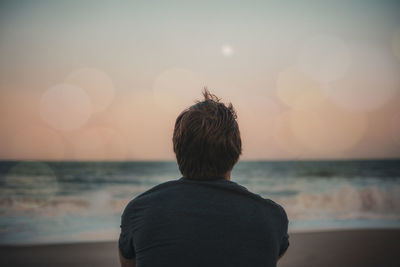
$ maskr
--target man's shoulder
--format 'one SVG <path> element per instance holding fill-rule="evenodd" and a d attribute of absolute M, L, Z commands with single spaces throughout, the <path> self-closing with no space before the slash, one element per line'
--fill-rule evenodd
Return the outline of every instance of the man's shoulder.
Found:
<path fill-rule="evenodd" d="M 279 217 L 287 218 L 286 212 L 282 206 L 274 201 L 268 198 L 263 197 L 260 195 L 249 190 L 245 187 L 244 186 L 232 181 L 228 181 L 231 188 L 235 190 L 245 196 L 246 198 L 253 199 L 255 203 L 264 208 L 266 211 L 271 212 L 275 214 Z"/>
<path fill-rule="evenodd" d="M 130 203 L 146 197 L 150 195 L 152 195 L 152 193 L 155 193 L 172 187 L 177 185 L 181 184 L 179 180 L 177 179 L 173 180 L 169 180 L 153 186 L 145 191 L 136 196 L 132 199 L 131 199 Z"/>
<path fill-rule="evenodd" d="M 235 195 L 239 195 L 245 199 L 252 200 L 252 204 L 257 204 L 265 207 L 266 208 L 274 210 L 279 213 L 284 213 L 282 206 L 270 199 L 261 196 L 248 190 L 247 188 L 233 181 L 228 180 L 206 181 L 197 181 L 188 179 L 181 177 L 182 178 L 167 181 L 154 186 L 142 193 L 137 196 L 130 201 L 128 205 L 134 205 L 136 202 L 149 201 L 153 200 L 157 195 L 176 193 L 175 190 L 180 190 L 184 188 L 191 190 L 195 188 L 204 187 L 209 188 L 220 189 L 221 193 L 225 192 L 226 196 L 230 194 Z"/>
<path fill-rule="evenodd" d="M 138 195 L 134 196 L 127 204 L 125 208 L 125 211 L 131 210 L 133 208 L 138 204 L 141 202 L 146 201 L 146 199 L 149 199 L 153 195 L 159 191 L 163 190 L 165 188 L 171 187 L 179 183 L 179 180 L 170 180 L 165 182 L 155 185 L 152 187 L 143 192 Z"/>
<path fill-rule="evenodd" d="M 259 203 L 265 207 L 276 211 L 279 213 L 285 212 L 284 211 L 283 207 L 274 201 L 268 198 L 265 198 L 258 194 L 250 191 L 242 185 L 236 184 L 240 188 L 242 189 L 243 193 L 247 195 L 248 197 L 252 198 Z"/>

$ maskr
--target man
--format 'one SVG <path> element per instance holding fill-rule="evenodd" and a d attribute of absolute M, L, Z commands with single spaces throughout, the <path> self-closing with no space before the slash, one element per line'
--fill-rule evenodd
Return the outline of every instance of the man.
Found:
<path fill-rule="evenodd" d="M 121 266 L 136 266 L 140 267 L 157 266 L 182 266 L 186 267 L 201 266 L 242 266 L 259 267 L 276 266 L 277 261 L 289 247 L 288 234 L 288 220 L 284 208 L 272 201 L 250 192 L 245 188 L 230 180 L 230 175 L 242 152 L 242 147 L 236 112 L 230 102 L 227 107 L 205 88 L 203 92 L 204 100 L 184 110 L 176 119 L 172 141 L 179 169 L 183 177 L 157 185 L 129 202 L 124 211 L 121 220 L 121 232 L 119 240 L 119 250 Z"/>

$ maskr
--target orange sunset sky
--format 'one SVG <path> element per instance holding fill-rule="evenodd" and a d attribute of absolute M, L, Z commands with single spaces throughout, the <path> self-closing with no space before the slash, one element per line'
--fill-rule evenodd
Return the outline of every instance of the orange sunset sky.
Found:
<path fill-rule="evenodd" d="M 182 110 L 201 98 L 201 89 L 206 86 L 226 103 L 231 102 L 237 111 L 239 125 L 242 135 L 244 160 L 387 158 L 400 158 L 400 1 L 294 1 L 290 3 L 258 1 L 202 1 L 197 3 L 185 1 L 133 1 L 127 2 L 75 1 L 2 1 L 0 5 L 0 159 L 31 160 L 174 160 L 171 137 L 175 119 Z"/>

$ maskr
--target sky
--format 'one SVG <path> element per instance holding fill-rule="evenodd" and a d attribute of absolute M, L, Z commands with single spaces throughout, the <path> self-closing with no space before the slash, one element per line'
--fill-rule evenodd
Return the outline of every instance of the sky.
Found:
<path fill-rule="evenodd" d="M 400 2 L 394 1 L 115 1 L 0 1 L 0 160 L 175 160 L 172 145 L 173 126 L 179 113 L 201 98 L 202 87 L 206 86 L 225 103 L 231 102 L 237 111 L 243 146 L 242 160 L 268 160 L 400 158 Z"/>

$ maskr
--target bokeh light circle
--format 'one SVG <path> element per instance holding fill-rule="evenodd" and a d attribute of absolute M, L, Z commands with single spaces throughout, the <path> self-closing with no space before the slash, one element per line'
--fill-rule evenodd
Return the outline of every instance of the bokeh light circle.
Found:
<path fill-rule="evenodd" d="M 92 109 L 92 105 L 89 97 L 83 89 L 69 84 L 59 84 L 44 92 L 41 98 L 40 111 L 41 118 L 48 124 L 58 130 L 68 131 L 77 129 L 83 126 L 91 116 Z"/>
<path fill-rule="evenodd" d="M 226 57 L 230 57 L 234 54 L 234 50 L 231 45 L 225 44 L 227 45 L 223 45 L 221 48 L 221 51 L 222 55 Z"/>
<path fill-rule="evenodd" d="M 105 127 L 92 127 L 80 130 L 71 140 L 73 144 L 73 153 L 75 158 L 87 160 L 102 160 L 106 159 L 111 160 L 125 160 L 127 153 L 127 146 L 124 141 L 122 137 L 118 132 L 111 128 Z"/>
<path fill-rule="evenodd" d="M 291 108 L 301 110 L 313 108 L 319 105 L 323 102 L 324 98 L 323 92 L 319 83 L 309 78 L 301 72 L 295 67 L 290 67 L 280 72 L 278 76 L 276 85 L 277 95 L 280 100 Z"/>
<path fill-rule="evenodd" d="M 334 36 L 326 35 L 320 35 L 312 38 L 307 41 L 300 50 L 297 58 L 299 67 L 302 71 L 314 80 L 325 83 L 337 80 L 344 76 L 349 67 L 351 62 L 350 51 L 344 41 Z"/>
<path fill-rule="evenodd" d="M 58 192 L 59 188 L 57 178 L 55 173 L 49 165 L 43 162 L 35 161 L 27 161 L 25 162 L 21 162 L 16 164 L 9 169 L 4 179 L 5 187 L 1 190 L 4 191 L 2 195 L 7 197 L 18 203 L 22 203 L 24 206 L 20 208 L 33 208 L 38 207 L 39 204 L 49 200 Z"/>
<path fill-rule="evenodd" d="M 303 155 L 305 151 L 305 147 L 300 144 L 296 139 L 293 134 L 291 127 L 291 116 L 290 118 L 291 112 L 287 111 L 280 114 L 276 119 L 273 129 L 273 137 L 275 142 L 279 148 L 288 153 L 290 157 L 295 158 L 299 158 Z"/>
<path fill-rule="evenodd" d="M 172 68 L 161 73 L 156 79 L 153 86 L 153 91 L 154 101 L 157 106 L 162 108 L 166 111 L 169 111 L 175 113 L 193 104 L 195 100 L 199 98 L 202 90 L 205 85 L 200 75 L 190 70 L 177 68 Z"/>
<path fill-rule="evenodd" d="M 111 103 L 113 101 L 115 93 L 115 89 L 114 84 L 111 78 L 104 72 L 98 69 L 90 68 L 83 68 L 77 70 L 73 72 L 65 78 L 65 83 L 74 85 L 81 88 L 86 91 L 90 98 L 92 102 L 93 112 L 97 112 L 105 110 Z"/>
<path fill-rule="evenodd" d="M 344 78 L 335 82 L 325 85 L 323 89 L 327 97 L 336 103 L 347 109 L 355 111 L 368 111 L 375 110 L 381 107 L 394 97 L 398 93 L 400 86 L 400 65 L 390 53 L 385 53 L 383 49 L 378 47 L 364 45 L 364 46 L 359 45 L 352 50 L 353 58 L 352 66 L 349 70 L 349 74 Z"/>
<path fill-rule="evenodd" d="M 301 111 L 292 111 L 290 114 L 290 127 L 295 138 L 311 151 L 317 152 L 322 154 L 343 152 L 351 148 L 359 142 L 365 133 L 367 125 L 367 118 L 365 114 L 346 111 L 328 103 L 315 110 Z"/>
<path fill-rule="evenodd" d="M 12 150 L 8 152 L 10 158 L 38 159 L 49 158 L 53 160 L 63 160 L 65 155 L 66 150 L 66 146 L 63 137 L 56 131 L 47 127 L 38 126 L 34 125 L 27 125 L 23 128 L 9 137 L 10 143 Z"/>
<path fill-rule="evenodd" d="M 34 90 L 25 90 L 18 88 L 11 87 L 6 89 L 1 88 L 0 103 L 0 115 L 1 129 L 0 134 L 5 132 L 12 131 L 18 131 L 22 127 L 26 127 L 27 123 L 38 120 L 38 104 L 40 101 L 40 95 Z"/>
<path fill-rule="evenodd" d="M 398 146 L 399 144 L 400 146 L 400 112 L 399 112 L 395 114 L 394 114 L 391 121 L 391 134 L 392 138 Z"/>
<path fill-rule="evenodd" d="M 392 43 L 392 48 L 394 55 L 398 58 L 396 59 L 400 60 L 400 29 L 393 34 Z"/>
<path fill-rule="evenodd" d="M 121 97 L 116 98 L 108 113 L 112 118 L 115 124 L 121 131 L 126 132 L 136 131 L 143 128 L 143 124 L 149 124 L 150 119 L 155 113 L 155 109 L 149 107 L 154 107 L 154 100 L 153 96 L 152 91 L 148 90 L 143 90 L 140 89 L 127 92 Z M 142 112 L 145 110 L 147 112 Z"/>
<path fill-rule="evenodd" d="M 253 157 L 261 158 L 267 156 L 265 155 L 273 156 L 273 149 L 271 146 L 273 139 L 272 135 L 276 117 L 279 115 L 279 108 L 277 103 L 269 96 L 258 94 L 250 94 L 244 99 L 233 100 L 233 104 L 238 116 L 238 122 L 241 135 L 243 142 L 243 156 L 246 156 L 248 150 L 250 151 Z M 266 147 L 269 149 L 260 149 L 260 147 Z M 235 103 L 241 103 L 236 106 Z"/>

